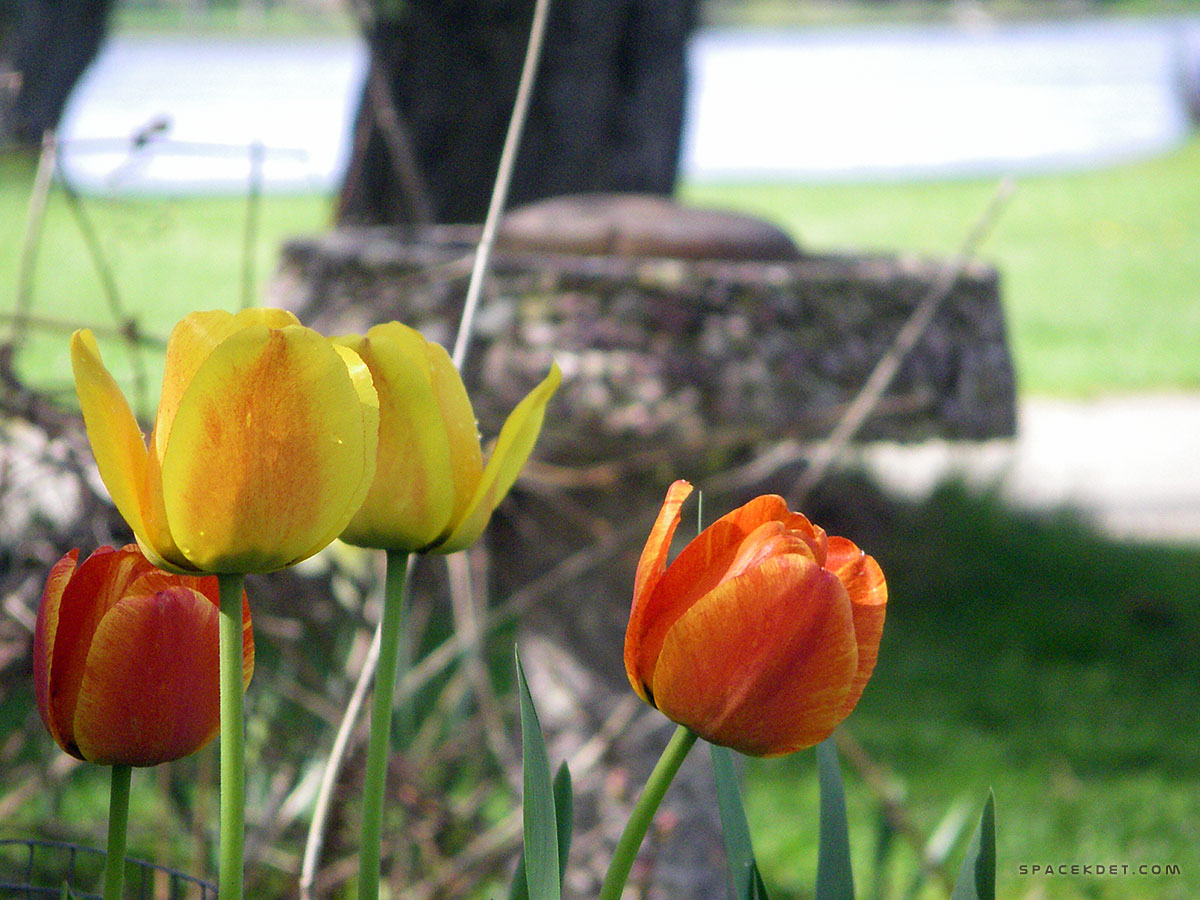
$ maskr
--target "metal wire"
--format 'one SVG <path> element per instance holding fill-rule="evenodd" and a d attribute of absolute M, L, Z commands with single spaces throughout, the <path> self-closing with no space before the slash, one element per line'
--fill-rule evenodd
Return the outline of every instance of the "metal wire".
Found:
<path fill-rule="evenodd" d="M 64 885 L 74 900 L 102 900 L 102 895 L 88 889 L 100 883 L 105 854 L 101 850 L 67 842 L 31 839 L 0 839 L 0 897 L 33 899 L 47 897 L 62 898 Z M 164 896 L 156 890 L 157 875 L 167 878 L 166 900 L 217 900 L 216 885 L 174 869 L 130 858 L 126 860 L 127 870 L 125 897 L 140 900 L 160 900 Z"/>

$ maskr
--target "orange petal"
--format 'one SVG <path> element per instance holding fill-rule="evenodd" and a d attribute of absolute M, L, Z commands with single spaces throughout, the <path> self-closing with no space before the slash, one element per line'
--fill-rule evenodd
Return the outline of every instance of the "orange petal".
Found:
<path fill-rule="evenodd" d="M 99 623 L 88 653 L 74 721 L 75 736 L 82 757 L 99 764 L 155 765 L 191 754 L 214 737 L 219 726 L 218 611 L 208 598 L 190 588 L 178 587 L 150 595 L 128 597 L 117 603 Z"/>
<path fill-rule="evenodd" d="M 532 451 L 542 427 L 546 407 L 562 380 L 561 370 L 554 362 L 546 378 L 518 403 L 505 421 L 487 463 L 467 504 L 449 535 L 439 542 L 435 549 L 441 554 L 464 549 L 474 543 L 484 531 L 492 513 L 510 490 Z"/>
<path fill-rule="evenodd" d="M 854 544 L 845 538 L 834 537 L 829 539 L 829 550 L 826 567 L 836 575 L 845 587 L 851 602 L 855 634 L 858 647 L 858 669 L 844 704 L 844 714 L 848 715 L 857 703 L 875 667 L 886 613 L 887 587 L 881 568 L 873 558 L 865 554 Z"/>
<path fill-rule="evenodd" d="M 348 373 L 346 361 L 326 338 L 298 325 L 274 331 L 262 325 L 240 329 L 215 348 L 196 372 L 180 401 L 162 462 L 163 496 L 171 531 L 183 555 L 197 569 L 208 572 L 268 572 L 309 556 L 339 523 L 343 528 L 356 510 L 348 506 L 374 473 L 377 433 L 362 400 L 374 391 Z"/>
<path fill-rule="evenodd" d="M 754 756 L 778 755 L 818 743 L 841 721 L 844 699 L 858 662 L 849 604 L 841 583 L 804 554 L 775 557 L 716 588 L 680 616 L 663 641 L 652 683 L 654 703 L 671 719 L 685 725 L 711 741 Z"/>
<path fill-rule="evenodd" d="M 358 354 L 369 368 L 378 394 L 380 411 L 379 439 L 375 477 L 365 500 L 340 537 L 358 546 L 415 551 L 433 542 L 450 524 L 456 499 L 451 444 L 431 376 L 427 342 L 417 331 L 394 322 L 373 327 L 365 337 L 349 336 L 335 340 Z M 471 423 L 477 469 L 483 469 L 472 418 Z"/>
<path fill-rule="evenodd" d="M 646 615 L 650 597 L 664 573 L 674 534 L 680 522 L 682 505 L 694 488 L 686 480 L 677 480 L 671 485 L 642 552 L 635 575 L 634 593 L 624 647 L 624 659 L 627 675 L 633 688 L 643 700 L 650 702 L 647 691 L 648 672 L 644 677 L 639 662 L 643 655 L 644 636 L 648 626 Z"/>
<path fill-rule="evenodd" d="M 695 603 L 729 577 L 731 568 L 745 548 L 747 540 L 765 526 L 767 531 L 780 532 L 784 524 L 804 517 L 789 513 L 783 499 L 775 495 L 763 495 L 723 516 L 703 531 L 684 548 L 663 574 L 651 593 L 642 593 L 644 610 L 637 619 L 637 657 L 626 666 L 636 671 L 648 682 L 653 678 L 655 664 L 663 638 L 679 617 Z M 631 627 L 627 632 L 627 650 L 634 620 L 631 615 Z M 804 555 L 811 552 L 805 547 Z"/>

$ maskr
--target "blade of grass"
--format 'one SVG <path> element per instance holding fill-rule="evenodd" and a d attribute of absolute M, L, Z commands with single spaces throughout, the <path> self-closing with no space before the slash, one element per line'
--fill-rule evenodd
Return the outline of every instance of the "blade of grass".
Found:
<path fill-rule="evenodd" d="M 768 895 L 754 855 L 751 838 L 738 783 L 732 752 L 728 748 L 710 745 L 711 753 L 724 841 L 735 900 L 767 900 Z"/>
<path fill-rule="evenodd" d="M 816 747 L 820 802 L 820 819 L 817 875 L 814 896 L 816 900 L 853 900 L 854 894 L 844 790 L 834 739 L 830 737 Z"/>
<path fill-rule="evenodd" d="M 524 797 L 523 804 L 524 863 L 529 900 L 558 900 L 561 894 L 558 828 L 555 806 L 555 793 L 551 778 L 549 762 L 537 714 L 517 651 L 516 666 L 519 690 L 522 740 Z"/>
<path fill-rule="evenodd" d="M 951 900 L 994 900 L 996 867 L 994 795 L 990 790 L 977 828 L 968 847 Z"/>
<path fill-rule="evenodd" d="M 569 768 L 565 760 L 556 772 L 553 788 L 555 809 L 558 828 L 559 881 L 561 885 L 565 877 L 565 873 L 572 837 L 573 809 L 573 792 Z M 509 900 L 529 900 L 528 885 L 523 851 L 518 860 L 509 892 Z"/>

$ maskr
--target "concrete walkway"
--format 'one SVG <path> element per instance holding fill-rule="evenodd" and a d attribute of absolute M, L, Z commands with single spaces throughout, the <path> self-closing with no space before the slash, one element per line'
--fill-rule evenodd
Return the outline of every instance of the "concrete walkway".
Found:
<path fill-rule="evenodd" d="M 1036 508 L 1070 507 L 1083 513 L 1105 531 L 1119 538 L 1200 544 L 1200 394 L 1179 393 L 1112 397 L 1076 402 L 1053 399 L 1032 399 L 1020 403 L 1017 439 L 965 446 L 939 442 L 913 447 L 877 444 L 862 451 L 862 458 L 886 486 L 910 496 L 922 496 L 943 479 L 957 475 L 978 486 L 996 485 L 1014 505 Z"/>

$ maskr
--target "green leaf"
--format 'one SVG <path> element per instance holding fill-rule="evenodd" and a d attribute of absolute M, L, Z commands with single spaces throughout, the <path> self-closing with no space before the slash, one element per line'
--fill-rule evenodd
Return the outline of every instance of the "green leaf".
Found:
<path fill-rule="evenodd" d="M 552 785 L 549 763 L 541 728 L 518 653 L 516 663 L 519 688 L 523 757 L 523 811 L 524 865 L 529 900 L 559 900 L 561 895 L 560 874 L 559 834 L 555 806 L 555 791 Z"/>
<path fill-rule="evenodd" d="M 568 764 L 563 760 L 556 773 L 553 784 L 553 795 L 557 824 L 557 841 L 559 865 L 559 885 L 563 883 L 572 840 L 573 820 L 573 790 Z"/>
<path fill-rule="evenodd" d="M 564 878 L 572 838 L 573 820 L 573 793 L 569 769 L 565 760 L 557 771 L 553 786 L 554 800 L 558 831 L 559 881 L 561 886 Z M 519 857 L 510 887 L 509 900 L 528 900 L 528 884 L 523 850 Z"/>
<path fill-rule="evenodd" d="M 768 895 L 754 856 L 749 829 L 739 788 L 737 774 L 732 753 L 728 748 L 710 744 L 710 748 L 725 846 L 735 900 L 767 900 Z"/>
<path fill-rule="evenodd" d="M 817 875 L 814 896 L 815 900 L 853 900 L 854 892 L 844 791 L 834 738 L 830 737 L 816 746 L 820 802 L 820 820 Z"/>
<path fill-rule="evenodd" d="M 994 793 L 990 790 L 978 826 L 969 845 L 959 873 L 959 876 L 950 900 L 995 900 L 996 863 Z"/>

